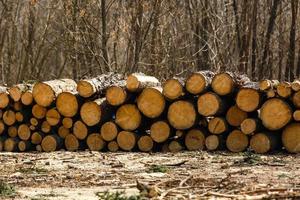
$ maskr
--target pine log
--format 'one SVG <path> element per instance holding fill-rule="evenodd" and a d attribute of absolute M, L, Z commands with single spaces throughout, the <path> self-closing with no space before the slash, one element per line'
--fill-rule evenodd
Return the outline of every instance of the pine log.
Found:
<path fill-rule="evenodd" d="M 267 100 L 262 106 L 260 110 L 260 120 L 261 118 L 263 124 L 267 129 L 272 130 L 278 130 L 282 128 L 289 123 L 292 118 L 292 112 L 293 114 L 291 107 L 286 102 L 281 99 L 276 98 L 272 98 L 272 99 Z"/>
<path fill-rule="evenodd" d="M 137 100 L 137 104 L 138 108 L 146 117 L 151 118 L 155 118 L 160 116 L 163 112 L 165 108 L 165 100 L 163 96 L 159 90 L 154 88 L 145 88 L 138 97 Z"/>
<path fill-rule="evenodd" d="M 220 73 L 215 75 L 212 80 L 211 85 L 212 88 L 214 92 L 221 96 L 227 95 L 232 93 L 234 90 L 235 86 L 235 82 L 234 77 L 231 73 L 226 72 L 224 73 Z"/>
<path fill-rule="evenodd" d="M 293 119 L 298 122 L 300 121 L 300 110 L 295 110 L 297 111 L 294 111 L 293 115 Z"/>
<path fill-rule="evenodd" d="M 211 83 L 212 79 L 213 78 L 215 74 L 213 72 L 209 71 L 202 71 L 191 74 L 187 79 L 185 85 L 186 90 L 190 93 L 194 95 L 200 94 L 207 90 Z"/>
<path fill-rule="evenodd" d="M 51 109 L 49 109 L 46 113 L 46 120 L 49 124 L 51 126 L 55 126 L 59 124 L 60 122 L 61 117 L 59 111 L 58 113 L 57 109 L 53 108 Z"/>
<path fill-rule="evenodd" d="M 26 124 L 21 124 L 18 128 L 18 136 L 21 140 L 25 140 L 26 141 L 30 139 L 31 135 L 31 130 L 30 130 L 28 125 Z"/>
<path fill-rule="evenodd" d="M 78 97 L 74 94 L 69 92 L 61 92 L 57 97 L 56 103 L 56 107 L 60 114 L 65 117 L 72 117 L 76 115 L 78 111 L 79 107 Z"/>
<path fill-rule="evenodd" d="M 30 151 L 33 147 L 32 143 L 29 141 L 22 141 L 24 140 L 18 142 L 18 150 L 21 152 Z"/>
<path fill-rule="evenodd" d="M 24 117 L 22 113 L 21 112 L 17 112 L 15 113 L 16 121 L 19 122 L 23 122 L 24 121 Z"/>
<path fill-rule="evenodd" d="M 184 130 L 191 128 L 196 122 L 196 112 L 193 104 L 187 101 L 180 100 L 171 104 L 168 110 L 168 120 L 171 126 L 175 128 L 175 129 Z"/>
<path fill-rule="evenodd" d="M 46 117 L 47 110 L 46 108 L 41 106 L 37 104 L 35 104 L 32 108 L 32 114 L 35 118 L 40 119 L 42 119 Z"/>
<path fill-rule="evenodd" d="M 284 128 L 282 135 L 282 138 L 281 138 L 283 145 L 288 152 L 293 153 L 300 153 L 300 123 L 292 123 L 290 124 Z"/>
<path fill-rule="evenodd" d="M 83 140 L 87 137 L 88 133 L 88 131 L 87 126 L 81 121 L 79 120 L 75 122 L 73 128 L 73 133 L 79 140 Z"/>
<path fill-rule="evenodd" d="M 79 141 L 76 136 L 72 134 L 68 134 L 64 139 L 64 142 L 66 150 L 71 151 L 75 151 L 79 150 L 79 145 L 80 147 Z"/>
<path fill-rule="evenodd" d="M 205 142 L 206 149 L 210 151 L 221 150 L 223 150 L 225 148 L 226 144 L 226 140 L 224 136 L 225 135 L 210 135 L 206 137 Z"/>
<path fill-rule="evenodd" d="M 292 97 L 292 100 L 294 105 L 296 108 L 300 108 L 300 91 L 297 92 L 296 91 Z"/>
<path fill-rule="evenodd" d="M 223 100 L 216 94 L 212 92 L 208 92 L 206 93 L 205 93 L 200 96 L 199 97 L 197 101 L 198 113 L 204 116 L 214 116 L 218 115 L 223 114 L 226 109 L 226 106 Z"/>
<path fill-rule="evenodd" d="M 197 129 L 192 129 L 188 131 L 185 137 L 185 145 L 188 150 L 203 150 L 205 146 L 205 134 L 203 130 Z"/>
<path fill-rule="evenodd" d="M 291 84 L 288 82 L 282 82 L 278 84 L 276 90 L 277 88 L 277 92 L 278 96 L 282 97 L 283 98 L 289 98 L 287 97 L 291 96 L 292 92 Z"/>
<path fill-rule="evenodd" d="M 69 129 L 72 128 L 73 124 L 73 119 L 71 118 L 65 117 L 64 119 L 63 117 L 62 124 L 64 127 Z"/>
<path fill-rule="evenodd" d="M 9 97 L 8 94 L 5 92 L 1 92 L 0 95 L 0 109 L 3 109 L 7 107 L 9 103 L 10 99 L 9 101 Z"/>
<path fill-rule="evenodd" d="M 39 82 L 34 85 L 33 87 L 32 94 L 34 99 L 37 104 L 41 106 L 46 107 L 50 106 L 58 95 L 59 94 L 63 92 L 76 92 L 76 89 L 77 85 L 75 81 L 70 79 L 63 79 L 59 80 L 55 80 L 43 82 Z"/>
<path fill-rule="evenodd" d="M 291 84 L 291 86 L 292 90 L 296 92 L 299 91 L 300 91 L 300 80 L 294 80 Z"/>
<path fill-rule="evenodd" d="M 4 122 L 1 120 L 0 123 L 0 135 L 2 135 L 5 131 L 6 127 Z"/>
<path fill-rule="evenodd" d="M 245 112 L 240 109 L 235 105 L 231 107 L 230 107 L 227 112 L 226 115 L 226 119 L 229 125 L 234 126 L 240 126 L 240 125 L 248 116 L 247 112 Z"/>
<path fill-rule="evenodd" d="M 228 136 L 226 140 L 226 145 L 228 149 L 232 152 L 240 152 L 244 151 L 248 147 L 249 141 L 248 136 L 243 133 L 239 130 L 233 130 Z"/>
<path fill-rule="evenodd" d="M 151 137 L 147 135 L 144 135 L 140 137 L 137 142 L 138 149 L 143 152 L 149 152 L 153 149 L 154 143 Z"/>
<path fill-rule="evenodd" d="M 101 151 L 105 146 L 105 142 L 99 133 L 91 133 L 93 134 L 89 134 L 86 141 L 88 148 L 92 151 Z"/>
<path fill-rule="evenodd" d="M 183 89 L 183 81 L 181 79 L 177 78 L 173 78 L 165 81 L 163 85 L 163 90 L 162 92 L 166 99 L 171 100 L 175 100 L 182 96 L 184 94 Z"/>
<path fill-rule="evenodd" d="M 254 151 L 256 153 L 262 154 L 270 152 L 274 150 L 279 147 L 280 141 L 279 134 L 269 133 L 265 132 L 261 132 L 252 136 L 250 140 L 250 146 Z"/>
<path fill-rule="evenodd" d="M 43 151 L 48 152 L 52 152 L 58 150 L 60 150 L 63 145 L 63 143 L 62 139 L 58 136 L 54 134 L 52 135 L 48 135 L 44 137 L 42 141 L 41 146 L 43 150 Z"/>
<path fill-rule="evenodd" d="M 77 90 L 80 96 L 87 98 L 92 96 L 96 94 L 101 95 L 103 94 L 106 89 L 112 85 L 116 85 L 125 86 L 124 76 L 120 74 L 112 73 L 108 73 L 110 74 L 103 74 L 96 77 L 95 78 L 80 80 L 77 85 Z"/>
<path fill-rule="evenodd" d="M 270 80 L 264 79 L 266 80 L 263 80 L 259 82 L 259 86 L 260 90 L 265 91 L 267 90 L 276 88 L 279 83 L 279 81 L 277 80 Z"/>
<path fill-rule="evenodd" d="M 262 129 L 262 125 L 260 120 L 258 119 L 252 118 L 248 118 L 246 119 L 242 122 L 240 126 L 241 126 L 241 130 L 243 133 L 247 135 L 251 135 L 261 130 Z"/>
<path fill-rule="evenodd" d="M 136 129 L 140 126 L 142 117 L 137 107 L 133 104 L 125 104 L 118 108 L 118 109 L 116 113 L 116 117 L 115 121 L 118 126 L 119 126 L 124 130 L 126 130 L 131 131 Z"/>
<path fill-rule="evenodd" d="M 121 131 L 120 133 L 119 131 L 117 138 L 117 142 L 119 146 L 122 150 L 129 151 L 133 150 L 136 145 L 136 137 L 135 133 L 127 131 Z"/>
<path fill-rule="evenodd" d="M 110 141 L 109 143 L 108 141 L 107 147 L 110 152 L 117 152 L 119 149 L 118 143 L 115 141 Z"/>
<path fill-rule="evenodd" d="M 13 86 L 8 89 L 8 92 L 10 96 L 13 101 L 17 102 L 21 100 L 21 97 L 23 92 L 32 90 L 32 85 L 30 84 L 18 84 Z"/>
<path fill-rule="evenodd" d="M 164 142 L 170 137 L 171 131 L 170 127 L 168 123 L 164 121 L 157 121 L 152 124 L 150 128 L 150 135 L 154 142 L 160 143 Z"/>
<path fill-rule="evenodd" d="M 242 110 L 246 112 L 252 112 L 256 110 L 257 110 L 260 105 L 261 100 L 261 96 L 259 90 L 259 84 L 256 82 L 250 82 L 246 84 L 241 88 L 239 90 L 236 97 L 236 105 Z"/>
<path fill-rule="evenodd" d="M 5 139 L 4 144 L 4 151 L 9 152 L 14 152 L 18 151 L 18 142 L 20 141 L 19 138 L 15 137 L 17 138 L 9 138 Z"/>
<path fill-rule="evenodd" d="M 102 123 L 107 121 L 112 118 L 113 112 L 113 111 L 112 107 L 108 105 L 108 103 L 105 98 L 100 98 L 102 99 L 97 99 L 93 101 L 84 103 L 82 106 L 80 110 L 80 115 L 82 120 L 86 125 L 90 126 L 94 126 L 101 122 Z"/>
<path fill-rule="evenodd" d="M 14 124 L 16 121 L 16 119 L 15 112 L 11 110 L 8 110 L 4 112 L 3 115 L 3 121 L 6 125 L 10 126 Z"/>
<path fill-rule="evenodd" d="M 126 100 L 128 96 L 127 97 L 127 93 L 125 89 L 121 87 L 117 86 L 110 86 L 106 91 L 106 99 L 109 104 L 113 106 L 119 106 L 125 103 Z"/>
<path fill-rule="evenodd" d="M 184 146 L 183 146 L 182 142 L 181 142 L 178 140 L 172 140 L 168 145 L 166 150 L 163 151 L 169 151 L 175 153 L 175 152 L 179 152 L 183 150 L 184 150 Z"/>
<path fill-rule="evenodd" d="M 50 133 L 51 129 L 51 128 L 50 124 L 46 121 L 43 121 L 41 125 L 41 129 L 43 133 Z"/>
<path fill-rule="evenodd" d="M 43 133 L 39 132 L 34 132 L 31 136 L 31 143 L 35 145 L 41 144 L 42 141 L 45 136 Z"/>
<path fill-rule="evenodd" d="M 63 127 L 65 126 L 60 126 L 58 129 L 58 134 L 61 138 L 65 139 L 63 138 L 67 138 L 65 137 L 70 134 L 70 129 Z"/>
<path fill-rule="evenodd" d="M 33 97 L 32 92 L 28 91 L 27 91 L 23 93 L 22 92 L 21 99 L 22 104 L 23 104 L 27 106 L 31 105 L 33 102 Z"/>
<path fill-rule="evenodd" d="M 138 92 L 144 89 L 144 88 L 155 87 L 159 87 L 160 85 L 160 83 L 158 79 L 152 76 L 148 76 L 144 74 L 140 73 L 135 73 L 128 76 L 126 82 L 126 87 L 128 91 L 133 92 Z"/>
<path fill-rule="evenodd" d="M 208 129 L 210 133 L 215 134 L 221 134 L 227 131 L 228 131 L 228 124 L 227 122 L 224 118 L 220 117 L 215 117 L 209 121 L 208 125 Z"/>
<path fill-rule="evenodd" d="M 18 128 L 15 126 L 9 126 L 7 131 L 8 135 L 8 136 L 13 138 L 18 136 Z"/>
<path fill-rule="evenodd" d="M 117 136 L 119 131 L 117 126 L 114 122 L 110 121 L 109 122 L 105 122 L 101 127 L 100 133 L 103 140 L 106 141 L 110 141 L 115 140 Z"/>

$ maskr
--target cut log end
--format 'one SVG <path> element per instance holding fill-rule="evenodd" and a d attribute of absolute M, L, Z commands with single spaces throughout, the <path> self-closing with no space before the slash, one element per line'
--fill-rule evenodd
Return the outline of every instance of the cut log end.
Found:
<path fill-rule="evenodd" d="M 248 116 L 247 112 L 245 112 L 240 109 L 235 105 L 231 107 L 230 107 L 227 112 L 226 115 L 226 119 L 229 125 L 230 124 L 232 126 L 240 126 L 240 125 Z"/>
<path fill-rule="evenodd" d="M 56 101 L 56 106 L 59 113 L 65 117 L 72 117 L 76 115 L 79 107 L 77 99 L 75 95 L 69 92 L 63 92 L 59 94 Z"/>
<path fill-rule="evenodd" d="M 279 83 L 279 81 L 275 80 L 270 80 L 264 79 L 266 80 L 263 80 L 259 82 L 259 86 L 260 90 L 265 91 L 271 89 L 273 89 L 275 86 L 276 88 Z"/>
<path fill-rule="evenodd" d="M 45 118 L 47 111 L 48 110 L 44 107 L 37 104 L 35 104 L 32 108 L 32 114 L 35 118 L 40 119 L 41 119 Z"/>
<path fill-rule="evenodd" d="M 139 150 L 141 150 L 143 152 L 148 152 L 152 150 L 154 145 L 154 143 L 151 137 L 147 135 L 143 136 L 141 136 L 138 141 L 137 143 Z"/>
<path fill-rule="evenodd" d="M 181 100 L 179 101 L 177 101 L 171 104 L 168 111 L 168 119 L 171 126 L 177 129 L 182 130 L 188 129 L 192 127 L 195 123 L 196 119 L 196 112 L 194 106 L 190 102 Z"/>
<path fill-rule="evenodd" d="M 51 127 L 49 123 L 47 121 L 43 121 L 41 125 L 41 128 L 42 132 L 47 133 L 49 133 L 51 131 Z"/>
<path fill-rule="evenodd" d="M 118 134 L 117 138 L 117 142 L 119 146 L 122 150 L 129 151 L 130 151 L 135 147 L 136 143 L 136 138 L 135 133 L 127 131 L 122 131 Z"/>
<path fill-rule="evenodd" d="M 248 118 L 246 119 L 242 122 L 240 126 L 241 126 L 241 130 L 244 134 L 248 135 L 252 134 L 256 131 L 258 127 L 257 128 L 258 123 L 257 125 L 257 120 L 253 118 Z"/>
<path fill-rule="evenodd" d="M 105 146 L 105 142 L 104 141 L 99 133 L 94 133 L 90 134 L 87 138 L 86 142 L 88 147 L 91 151 L 98 151 L 102 150 Z"/>
<path fill-rule="evenodd" d="M 170 135 L 170 131 L 171 131 L 169 126 L 168 123 L 167 123 L 163 121 L 158 121 L 154 123 L 153 123 L 150 128 L 150 135 L 153 140 L 158 143 L 160 143 L 164 142 L 168 139 Z"/>
<path fill-rule="evenodd" d="M 226 145 L 228 149 L 232 152 L 240 152 L 245 151 L 248 146 L 248 142 L 249 144 L 248 138 L 245 134 L 238 130 L 233 130 L 228 136 L 226 141 Z"/>
<path fill-rule="evenodd" d="M 65 117 L 64 119 L 63 117 L 62 124 L 65 128 L 72 128 L 73 124 L 73 119 L 71 118 Z"/>
<path fill-rule="evenodd" d="M 128 90 L 129 91 L 133 92 L 139 89 L 140 85 L 140 83 L 138 79 L 135 75 L 129 75 L 127 78 L 126 83 L 126 87 Z"/>
<path fill-rule="evenodd" d="M 261 154 L 269 152 L 272 148 L 271 140 L 270 139 L 266 134 L 262 133 L 258 133 L 254 135 L 253 135 L 250 140 L 250 145 L 251 149 L 253 149 L 255 153 L 257 153 Z"/>
<path fill-rule="evenodd" d="M 23 93 L 21 97 L 21 102 L 25 105 L 27 106 L 32 104 L 33 102 L 33 96 L 31 92 L 27 91 Z"/>
<path fill-rule="evenodd" d="M 297 111 L 294 111 L 293 115 L 293 119 L 298 122 L 300 121 L 300 110 L 295 110 Z"/>
<path fill-rule="evenodd" d="M 7 138 L 4 142 L 4 151 L 9 152 L 13 152 L 17 151 L 17 149 L 18 139 L 16 138 Z"/>
<path fill-rule="evenodd" d="M 4 122 L 2 121 L 0 121 L 0 134 L 1 136 L 4 132 L 6 128 Z M 12 126 L 11 125 L 11 127 L 12 127 Z M 10 127 L 9 126 L 9 128 L 10 128 Z"/>
<path fill-rule="evenodd" d="M 81 121 L 76 121 L 74 124 L 73 129 L 73 133 L 79 140 L 83 140 L 87 137 L 88 133 L 88 129 L 86 125 Z"/>
<path fill-rule="evenodd" d="M 258 91 L 254 89 L 248 88 L 243 88 L 239 90 L 239 91 L 236 98 L 236 103 L 238 107 L 242 110 L 246 112 L 252 112 L 256 110 L 259 106 L 260 102 L 260 95 Z"/>
<path fill-rule="evenodd" d="M 19 142 L 18 143 L 18 149 L 20 152 L 24 152 L 30 150 L 32 148 L 32 144 L 28 141 L 21 141 Z"/>
<path fill-rule="evenodd" d="M 119 150 L 119 146 L 117 142 L 115 141 L 110 141 L 107 145 L 108 150 L 111 152 L 117 152 Z"/>
<path fill-rule="evenodd" d="M 294 80 L 291 84 L 292 90 L 296 92 L 299 91 L 300 91 L 300 80 Z"/>
<path fill-rule="evenodd" d="M 66 136 L 70 134 L 70 129 L 63 127 L 65 126 L 60 126 L 58 129 L 58 135 L 62 138 L 66 138 Z"/>
<path fill-rule="evenodd" d="M 193 129 L 189 131 L 188 131 L 185 137 L 185 145 L 188 150 L 203 150 L 205 145 L 205 136 L 204 132 L 198 129 Z"/>
<path fill-rule="evenodd" d="M 292 89 L 290 83 L 286 82 L 282 82 L 278 84 L 277 89 L 277 93 L 280 97 L 285 98 L 289 97 L 292 93 Z"/>
<path fill-rule="evenodd" d="M 34 132 L 31 136 L 31 140 L 32 144 L 36 144 L 35 145 L 41 144 L 41 143 L 43 139 L 43 135 L 42 134 L 38 132 Z"/>
<path fill-rule="evenodd" d="M 15 126 L 10 126 L 7 131 L 8 132 L 8 136 L 13 138 L 16 137 L 17 137 L 18 133 L 18 128 Z"/>
<path fill-rule="evenodd" d="M 204 91 L 207 86 L 207 82 L 205 77 L 200 73 L 193 73 L 192 75 L 187 78 L 185 85 L 186 90 L 190 93 L 195 95 L 199 94 Z"/>
<path fill-rule="evenodd" d="M 233 79 L 230 74 L 226 73 L 219 73 L 221 74 L 217 74 L 213 77 L 211 85 L 214 92 L 218 94 L 219 95 L 224 96 L 222 95 L 227 95 L 233 92 L 235 83 Z"/>
<path fill-rule="evenodd" d="M 48 152 L 52 152 L 58 149 L 59 149 L 60 143 L 61 142 L 59 138 L 57 137 L 59 136 L 53 135 L 47 135 L 47 136 L 43 138 L 41 145 L 42 149 L 44 150 L 42 151 Z"/>
<path fill-rule="evenodd" d="M 220 145 L 219 137 L 216 135 L 208 135 L 210 136 L 206 137 L 205 142 L 206 149 L 210 151 L 213 151 L 218 149 Z"/>
<path fill-rule="evenodd" d="M 123 105 L 117 110 L 116 115 L 116 122 L 122 129 L 130 131 L 137 129 L 140 126 L 142 117 L 137 107 L 133 104 L 127 104 Z"/>
<path fill-rule="evenodd" d="M 168 144 L 167 149 L 164 150 L 167 151 L 173 152 L 173 153 L 182 151 L 184 148 L 184 147 L 179 141 L 175 140 L 172 141 Z"/>
<path fill-rule="evenodd" d="M 94 93 L 95 90 L 92 84 L 91 84 L 87 81 L 82 80 L 78 82 L 77 85 L 77 90 L 80 96 L 84 97 L 85 98 L 91 97 Z"/>
<path fill-rule="evenodd" d="M 181 83 L 176 79 L 169 79 L 164 83 L 163 90 L 163 94 L 166 98 L 170 100 L 174 100 L 180 97 L 183 93 L 183 87 Z"/>
<path fill-rule="evenodd" d="M 65 146 L 68 151 L 75 151 L 79 150 L 79 145 L 80 145 L 78 140 L 75 135 L 71 134 L 68 134 L 65 138 L 64 142 Z"/>
<path fill-rule="evenodd" d="M 29 140 L 31 135 L 31 130 L 30 130 L 28 125 L 24 124 L 21 124 L 18 128 L 18 135 L 21 140 Z"/>
<path fill-rule="evenodd" d="M 288 104 L 284 101 L 280 99 L 276 98 L 274 98 L 266 101 L 263 105 L 260 111 L 260 117 L 264 126 L 268 129 L 271 130 L 278 130 L 282 128 L 286 125 L 288 124 L 292 117 L 292 110 Z"/>
<path fill-rule="evenodd" d="M 117 125 L 113 122 L 108 122 L 104 123 L 101 127 L 101 131 L 100 129 L 101 136 L 103 139 L 103 140 L 107 141 L 111 141 L 115 139 L 116 138 L 118 134 L 118 130 Z"/>
<path fill-rule="evenodd" d="M 151 118 L 155 118 L 161 115 L 164 110 L 165 106 L 165 100 L 163 96 L 159 90 L 152 88 L 145 88 L 139 96 L 137 100 L 137 104 L 140 111 L 147 117 Z"/>
<path fill-rule="evenodd" d="M 15 111 L 14 113 L 12 110 L 8 110 L 4 112 L 3 117 L 3 121 L 6 125 L 10 126 L 14 124 L 16 121 Z"/>
<path fill-rule="evenodd" d="M 212 116 L 217 114 L 222 108 L 222 101 L 218 95 L 214 93 L 210 92 L 209 92 L 199 96 L 197 103 L 198 110 L 199 114 L 203 115 L 204 116 Z"/>
<path fill-rule="evenodd" d="M 80 110 L 80 115 L 82 120 L 85 124 L 89 126 L 93 126 L 99 123 L 101 119 L 101 109 L 99 105 L 95 102 L 87 102 L 83 104 Z"/>
<path fill-rule="evenodd" d="M 210 133 L 216 134 L 220 134 L 226 132 L 228 128 L 228 125 L 225 119 L 220 117 L 216 117 L 212 119 L 211 119 L 208 124 L 208 129 Z"/>
<path fill-rule="evenodd" d="M 56 126 L 60 121 L 60 117 L 61 119 L 60 113 L 55 109 L 51 109 L 47 111 L 46 115 L 46 119 L 49 124 L 49 125 L 54 126 Z"/>
<path fill-rule="evenodd" d="M 14 86 L 10 88 L 9 87 L 8 92 L 10 96 L 13 101 L 17 102 L 21 99 L 22 91 L 16 86 Z"/>
<path fill-rule="evenodd" d="M 283 145 L 288 152 L 293 153 L 300 153 L 300 133 L 299 135 L 300 129 L 300 123 L 293 123 L 289 125 L 283 130 L 282 137 L 282 141 Z"/>
<path fill-rule="evenodd" d="M 113 106 L 118 106 L 124 103 L 125 103 L 127 97 L 127 93 L 126 92 L 123 88 L 116 86 L 110 86 L 106 91 L 106 98 L 109 104 Z"/>
<path fill-rule="evenodd" d="M 9 103 L 9 98 L 7 94 L 8 93 L 0 93 L 0 109 L 3 109 L 7 107 Z"/>
<path fill-rule="evenodd" d="M 300 108 L 300 91 L 299 91 L 295 93 L 294 94 L 292 98 L 293 103 L 296 108 Z"/>
<path fill-rule="evenodd" d="M 45 83 L 39 82 L 34 85 L 32 93 L 34 99 L 37 104 L 41 106 L 46 107 L 50 106 L 52 102 L 53 102 L 55 98 L 55 94 L 53 90 L 49 85 Z"/>

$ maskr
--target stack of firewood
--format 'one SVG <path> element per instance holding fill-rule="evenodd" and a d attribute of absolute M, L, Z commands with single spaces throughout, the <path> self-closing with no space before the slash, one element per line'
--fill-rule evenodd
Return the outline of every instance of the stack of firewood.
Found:
<path fill-rule="evenodd" d="M 67 79 L 39 82 L 32 84 L 19 84 L 9 88 L 0 87 L 0 150 L 21 152 L 34 150 L 48 152 L 63 149 L 71 151 L 87 149 L 94 151 L 156 151 L 207 150 L 220 150 L 227 149 L 233 152 L 241 152 L 249 148 L 258 153 L 265 153 L 283 148 L 292 153 L 300 152 L 300 107 L 300 81 L 295 81 L 291 83 L 272 80 L 265 80 L 258 82 L 251 82 L 247 77 L 228 72 L 215 74 L 209 70 L 191 74 L 186 78 L 175 77 L 167 80 L 161 85 L 157 78 L 138 73 L 132 74 L 127 77 L 114 73 L 105 74 L 94 78 L 81 80 L 77 82 Z"/>

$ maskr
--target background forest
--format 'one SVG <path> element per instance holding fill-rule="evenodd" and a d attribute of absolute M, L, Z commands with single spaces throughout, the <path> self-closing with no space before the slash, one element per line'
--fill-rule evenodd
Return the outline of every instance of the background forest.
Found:
<path fill-rule="evenodd" d="M 265 78 L 285 80 L 293 79 L 300 74 L 300 36 L 299 5 L 298 0 L 195 0 L 50 0 L 0 0 L 0 81 L 9 85 L 27 80 L 46 80 L 67 77 L 77 79 L 110 71 L 117 71 L 123 73 L 138 71 L 164 78 L 199 70 L 211 69 L 217 71 L 229 70 L 247 74 L 254 80 Z"/>

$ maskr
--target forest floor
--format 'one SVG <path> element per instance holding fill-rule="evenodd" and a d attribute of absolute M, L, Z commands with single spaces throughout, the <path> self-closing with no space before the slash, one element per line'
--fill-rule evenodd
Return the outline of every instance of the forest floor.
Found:
<path fill-rule="evenodd" d="M 154 199 L 250 199 L 292 197 L 300 198 L 300 156 L 280 153 L 262 156 L 247 152 L 238 154 L 234 154 L 226 152 L 193 152 L 171 153 L 106 153 L 83 151 L 85 152 L 69 152 L 59 151 L 51 153 L 0 153 L 0 199 L 60 200 L 83 199 L 91 200 L 96 199 L 118 200 L 135 199 L 147 199 L 146 196 L 154 196 Z"/>

